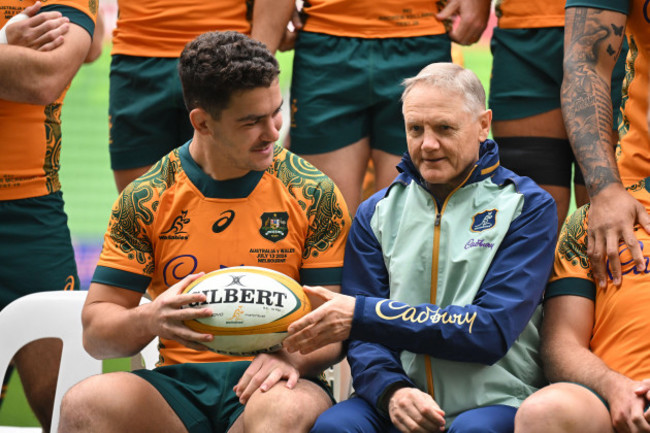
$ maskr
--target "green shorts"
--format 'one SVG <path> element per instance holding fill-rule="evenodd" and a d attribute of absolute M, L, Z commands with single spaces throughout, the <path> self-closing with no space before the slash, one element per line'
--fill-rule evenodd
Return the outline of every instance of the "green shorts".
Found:
<path fill-rule="evenodd" d="M 561 107 L 560 96 L 563 73 L 564 27 L 552 27 L 550 28 L 524 29 L 506 29 L 494 28 L 491 44 L 493 61 L 490 85 L 489 105 L 493 112 L 493 118 L 497 121 L 518 119 L 544 113 Z M 612 89 L 611 94 L 614 113 L 619 113 L 621 98 L 621 87 L 625 71 L 625 56 L 628 49 L 625 43 L 612 75 Z M 615 115 L 613 129 L 619 124 Z"/>
<path fill-rule="evenodd" d="M 136 370 L 132 372 L 146 380 L 157 389 L 179 417 L 190 433 L 226 433 L 232 425 L 242 413 L 244 409 L 233 389 L 249 365 L 251 361 L 237 361 L 233 362 L 203 363 L 193 363 L 159 367 L 152 370 Z M 329 387 L 324 380 L 316 379 L 309 379 L 323 388 L 328 394 L 333 403 L 335 402 Z"/>
<path fill-rule="evenodd" d="M 401 106 L 402 80 L 414 76 L 431 62 L 451 62 L 451 42 L 447 35 L 404 38 L 370 39 L 339 37 L 315 33 L 299 32 L 294 57 L 291 93 L 291 112 L 290 145 L 293 152 L 302 155 L 330 152 L 354 143 L 365 137 L 369 137 L 372 148 L 379 149 L 399 156 L 407 149 Z"/>
<path fill-rule="evenodd" d="M 177 70 L 178 58 L 154 58 L 113 55 L 110 70 L 109 111 L 109 147 L 112 170 L 124 170 L 151 165 L 175 148 L 191 139 L 193 130 L 183 98 L 181 85 Z"/>
<path fill-rule="evenodd" d="M 0 201 L 0 264 L 0 310 L 19 297 L 36 292 L 60 290 L 74 290 L 79 288 L 79 282 L 72 244 L 61 191 L 44 196 L 17 200 Z"/>
<path fill-rule="evenodd" d="M 588 390 L 592 393 L 604 404 L 608 411 L 610 410 L 610 407 L 607 401 L 599 394 L 596 391 L 589 387 L 580 383 L 574 382 L 563 382 L 565 383 L 569 383 L 577 385 L 582 387 Z M 650 402 L 646 402 L 646 404 L 644 408 L 644 413 L 650 410 Z"/>

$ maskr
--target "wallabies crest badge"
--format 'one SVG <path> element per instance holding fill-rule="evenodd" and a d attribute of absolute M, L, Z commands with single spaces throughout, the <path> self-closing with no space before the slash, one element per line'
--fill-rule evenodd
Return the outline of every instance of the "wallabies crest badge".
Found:
<path fill-rule="evenodd" d="M 473 216 L 471 228 L 472 232 L 481 232 L 490 229 L 494 227 L 496 223 L 496 216 L 498 211 L 495 209 L 490 209 L 477 214 Z"/>
<path fill-rule="evenodd" d="M 285 238 L 288 233 L 288 227 L 287 225 L 289 216 L 287 212 L 267 212 L 262 214 L 261 218 L 262 224 L 259 231 L 263 237 L 273 242 L 276 242 Z"/>

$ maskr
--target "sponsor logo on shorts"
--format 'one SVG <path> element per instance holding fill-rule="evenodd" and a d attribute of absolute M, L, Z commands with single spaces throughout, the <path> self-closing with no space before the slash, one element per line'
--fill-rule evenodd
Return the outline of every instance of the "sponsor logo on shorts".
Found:
<path fill-rule="evenodd" d="M 490 229 L 494 227 L 496 223 L 496 216 L 498 211 L 495 209 L 489 209 L 491 210 L 486 210 L 480 213 L 475 214 L 472 219 L 471 230 L 475 232 L 481 232 Z"/>
<path fill-rule="evenodd" d="M 288 233 L 288 227 L 287 225 L 289 216 L 287 212 L 269 212 L 261 214 L 261 218 L 262 224 L 259 230 L 260 234 L 265 238 L 273 242 L 276 242 L 285 238 Z"/>
<path fill-rule="evenodd" d="M 189 237 L 188 233 L 185 230 L 185 225 L 190 223 L 190 220 L 187 216 L 188 210 L 183 210 L 173 221 L 167 230 L 166 230 L 159 235 L 159 239 L 164 240 L 173 240 L 177 239 L 182 240 L 187 240 Z"/>
<path fill-rule="evenodd" d="M 73 275 L 69 275 L 66 279 L 66 283 L 63 290 L 70 291 L 76 290 L 76 285 L 75 278 Z"/>

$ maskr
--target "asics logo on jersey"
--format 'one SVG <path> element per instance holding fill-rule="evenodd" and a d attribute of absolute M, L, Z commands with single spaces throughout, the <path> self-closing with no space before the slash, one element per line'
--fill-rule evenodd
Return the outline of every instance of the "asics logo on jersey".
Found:
<path fill-rule="evenodd" d="M 235 212 L 232 210 L 227 210 L 219 214 L 223 216 L 215 222 L 212 227 L 212 231 L 215 233 L 220 233 L 226 229 L 230 225 L 233 220 L 235 216 Z"/>
<path fill-rule="evenodd" d="M 475 214 L 472 220 L 471 230 L 475 232 L 480 232 L 494 227 L 496 223 L 496 215 L 498 211 L 495 209 L 491 209 Z"/>

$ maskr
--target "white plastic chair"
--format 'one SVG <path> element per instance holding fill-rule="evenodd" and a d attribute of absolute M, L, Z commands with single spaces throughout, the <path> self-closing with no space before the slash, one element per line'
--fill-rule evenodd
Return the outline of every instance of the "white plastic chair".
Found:
<path fill-rule="evenodd" d="M 63 346 L 50 432 L 54 433 L 58 431 L 59 416 L 61 399 L 70 387 L 89 376 L 102 373 L 102 362 L 91 357 L 84 349 L 82 343 L 82 333 L 81 312 L 87 293 L 86 291 L 54 291 L 31 294 L 18 299 L 0 311 L 0 382 L 1 384 L 8 366 L 15 353 L 26 344 L 42 338 L 57 338 L 63 341 Z M 0 426 L 0 433 L 26 432 L 41 432 L 40 428 L 28 428 Z"/>

